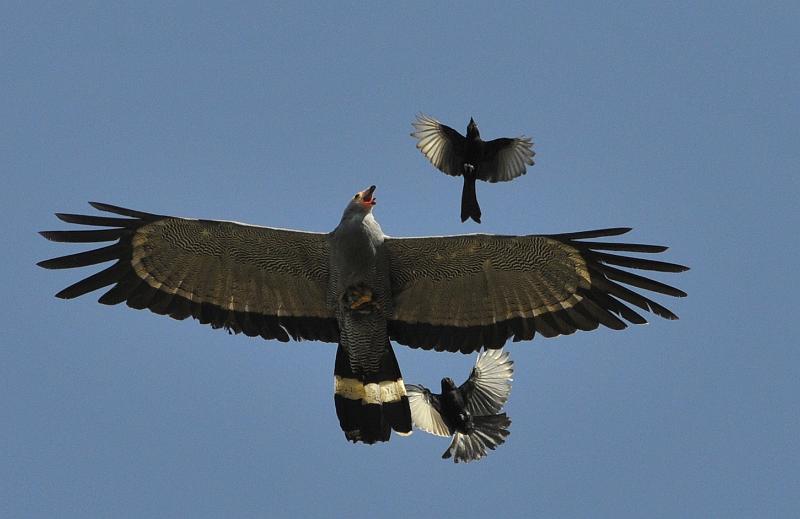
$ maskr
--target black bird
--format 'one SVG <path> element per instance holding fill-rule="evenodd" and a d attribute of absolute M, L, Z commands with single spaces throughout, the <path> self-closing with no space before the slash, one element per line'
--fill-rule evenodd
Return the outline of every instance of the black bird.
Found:
<path fill-rule="evenodd" d="M 504 442 L 509 433 L 508 428 L 511 422 L 505 413 L 499 413 L 510 394 L 514 363 L 509 358 L 509 354 L 501 349 L 484 351 L 478 357 L 469 378 L 458 388 L 450 377 L 441 380 L 442 394 L 436 395 L 423 386 L 406 385 L 414 425 L 421 430 L 440 436 L 453 436 L 452 442 L 441 458 L 453 457 L 455 463 L 461 461 L 468 462 L 485 457 L 487 448 L 493 449 Z"/>
<path fill-rule="evenodd" d="M 417 147 L 437 169 L 451 176 L 463 175 L 464 181 L 461 205 L 461 222 L 471 218 L 480 224 L 481 212 L 477 199 L 475 185 L 476 179 L 493 183 L 509 181 L 526 173 L 526 165 L 533 165 L 535 153 L 532 149 L 533 143 L 529 137 L 507 138 L 500 138 L 489 141 L 482 141 L 476 122 L 471 118 L 467 127 L 467 136 L 465 137 L 455 130 L 424 114 L 419 114 L 413 125 L 415 131 L 410 135 L 418 140 Z"/>

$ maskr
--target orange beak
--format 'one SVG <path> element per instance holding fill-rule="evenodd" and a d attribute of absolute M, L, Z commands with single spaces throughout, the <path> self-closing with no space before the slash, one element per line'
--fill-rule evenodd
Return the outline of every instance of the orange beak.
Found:
<path fill-rule="evenodd" d="M 368 206 L 372 206 L 376 205 L 376 200 L 373 196 L 373 192 L 374 192 L 377 186 L 373 185 L 368 188 L 361 192 L 360 191 L 361 199 L 361 203 Z"/>

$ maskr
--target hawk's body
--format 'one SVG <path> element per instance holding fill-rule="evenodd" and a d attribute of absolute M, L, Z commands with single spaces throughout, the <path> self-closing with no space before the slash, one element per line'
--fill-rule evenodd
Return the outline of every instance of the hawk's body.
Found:
<path fill-rule="evenodd" d="M 328 306 L 334 310 L 340 335 L 335 368 L 336 393 L 334 397 L 340 424 L 349 440 L 370 443 L 389 440 L 391 428 L 403 434 L 411 433 L 411 420 L 408 401 L 398 365 L 389 341 L 387 323 L 391 313 L 391 291 L 389 275 L 389 261 L 384 244 L 384 234 L 371 212 L 373 186 L 355 197 L 368 196 L 367 203 L 354 199 L 348 206 L 338 226 L 330 235 L 330 275 L 328 283 Z M 356 395 L 351 394 L 354 387 L 357 391 Z M 367 393 L 373 389 L 372 396 Z"/>

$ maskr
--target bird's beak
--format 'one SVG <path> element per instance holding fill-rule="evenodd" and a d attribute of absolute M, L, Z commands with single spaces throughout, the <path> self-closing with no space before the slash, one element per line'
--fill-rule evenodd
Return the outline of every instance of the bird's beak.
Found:
<path fill-rule="evenodd" d="M 373 185 L 361 192 L 361 199 L 363 204 L 372 206 L 376 205 L 376 199 L 372 196 L 377 186 Z"/>

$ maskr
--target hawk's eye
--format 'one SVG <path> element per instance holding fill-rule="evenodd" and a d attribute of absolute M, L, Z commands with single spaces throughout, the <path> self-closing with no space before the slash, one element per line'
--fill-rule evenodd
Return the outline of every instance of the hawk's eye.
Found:
<path fill-rule="evenodd" d="M 360 195 L 360 193 L 358 193 L 354 195 L 353 200 L 358 200 Z"/>

